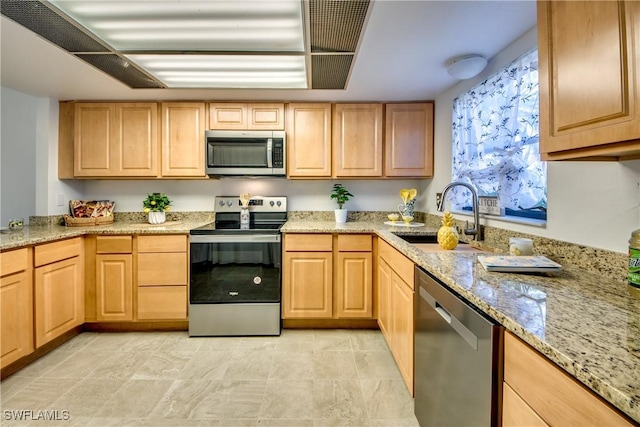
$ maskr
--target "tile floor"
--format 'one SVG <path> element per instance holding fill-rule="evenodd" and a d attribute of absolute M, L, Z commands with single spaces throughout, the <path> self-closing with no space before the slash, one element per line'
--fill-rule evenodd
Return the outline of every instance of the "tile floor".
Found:
<path fill-rule="evenodd" d="M 1 425 L 66 426 L 230 426 L 334 426 L 369 427 L 419 426 L 413 414 L 413 403 L 380 331 L 370 330 L 284 330 L 280 337 L 206 338 L 189 338 L 186 332 L 83 333 L 0 383 Z M 67 420 L 44 420 L 16 421 L 13 414 L 28 414 L 19 410 L 27 410 L 34 419 L 41 410 Z"/>

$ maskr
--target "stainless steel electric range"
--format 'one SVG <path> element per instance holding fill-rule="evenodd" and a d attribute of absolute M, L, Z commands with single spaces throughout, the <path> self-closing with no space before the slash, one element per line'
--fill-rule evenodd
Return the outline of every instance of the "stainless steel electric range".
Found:
<path fill-rule="evenodd" d="M 281 260 L 282 254 L 280 229 L 287 219 L 287 197 L 252 197 L 249 202 L 249 223 L 241 222 L 241 202 L 238 196 L 219 197 L 215 198 L 215 222 L 192 230 L 190 238 L 190 277 L 189 336 L 236 336 L 281 335 Z"/>

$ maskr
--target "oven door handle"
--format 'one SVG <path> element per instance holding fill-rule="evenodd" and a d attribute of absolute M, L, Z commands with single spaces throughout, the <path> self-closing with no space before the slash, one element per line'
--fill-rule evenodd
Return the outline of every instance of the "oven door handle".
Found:
<path fill-rule="evenodd" d="M 256 234 L 252 235 L 248 234 L 246 235 L 190 235 L 190 243 L 264 243 L 277 243 L 281 241 L 281 234 L 274 234 L 262 235 Z"/>

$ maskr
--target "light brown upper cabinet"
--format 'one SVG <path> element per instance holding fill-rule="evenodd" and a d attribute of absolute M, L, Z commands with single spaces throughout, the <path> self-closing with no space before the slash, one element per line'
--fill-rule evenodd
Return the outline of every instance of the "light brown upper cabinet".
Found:
<path fill-rule="evenodd" d="M 287 175 L 292 178 L 312 178 L 331 177 L 332 170 L 331 163 L 331 103 L 296 103 L 287 105 L 287 154 L 288 159 L 287 168 Z"/>
<path fill-rule="evenodd" d="M 614 160 L 640 157 L 640 1 L 538 1 L 538 32 L 540 99 L 540 152 L 543 160 L 585 159 L 607 159 Z"/>
<path fill-rule="evenodd" d="M 284 103 L 209 103 L 209 129 L 222 130 L 284 130 Z"/>
<path fill-rule="evenodd" d="M 383 117 L 383 104 L 333 104 L 332 130 L 333 156 L 333 177 L 382 177 L 383 133 L 382 129 Z"/>
<path fill-rule="evenodd" d="M 158 120 L 156 103 L 76 103 L 74 109 L 74 144 L 73 157 L 74 161 L 73 176 L 78 177 L 154 177 L 158 175 L 158 142 L 157 138 Z"/>
<path fill-rule="evenodd" d="M 162 172 L 162 177 L 205 177 L 205 145 L 204 141 L 205 125 L 205 104 L 201 102 L 188 103 L 184 102 L 161 103 L 161 118 Z"/>
<path fill-rule="evenodd" d="M 434 116 L 433 103 L 385 104 L 385 162 L 384 175 L 388 177 L 433 177 L 433 122 Z"/>

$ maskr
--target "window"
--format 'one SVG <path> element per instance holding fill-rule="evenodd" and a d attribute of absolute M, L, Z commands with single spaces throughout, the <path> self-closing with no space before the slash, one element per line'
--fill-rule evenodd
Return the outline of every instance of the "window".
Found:
<path fill-rule="evenodd" d="M 539 153 L 538 53 L 536 49 L 525 54 L 486 80 L 454 100 L 453 105 L 453 144 L 452 175 L 453 181 L 461 181 L 473 185 L 477 190 L 479 196 L 497 196 L 500 207 L 505 209 L 507 215 L 518 216 L 546 220 L 547 202 L 546 163 L 541 161 Z M 452 191 L 452 208 L 458 210 L 471 210 L 471 200 L 469 191 L 461 187 L 454 187 Z"/>

